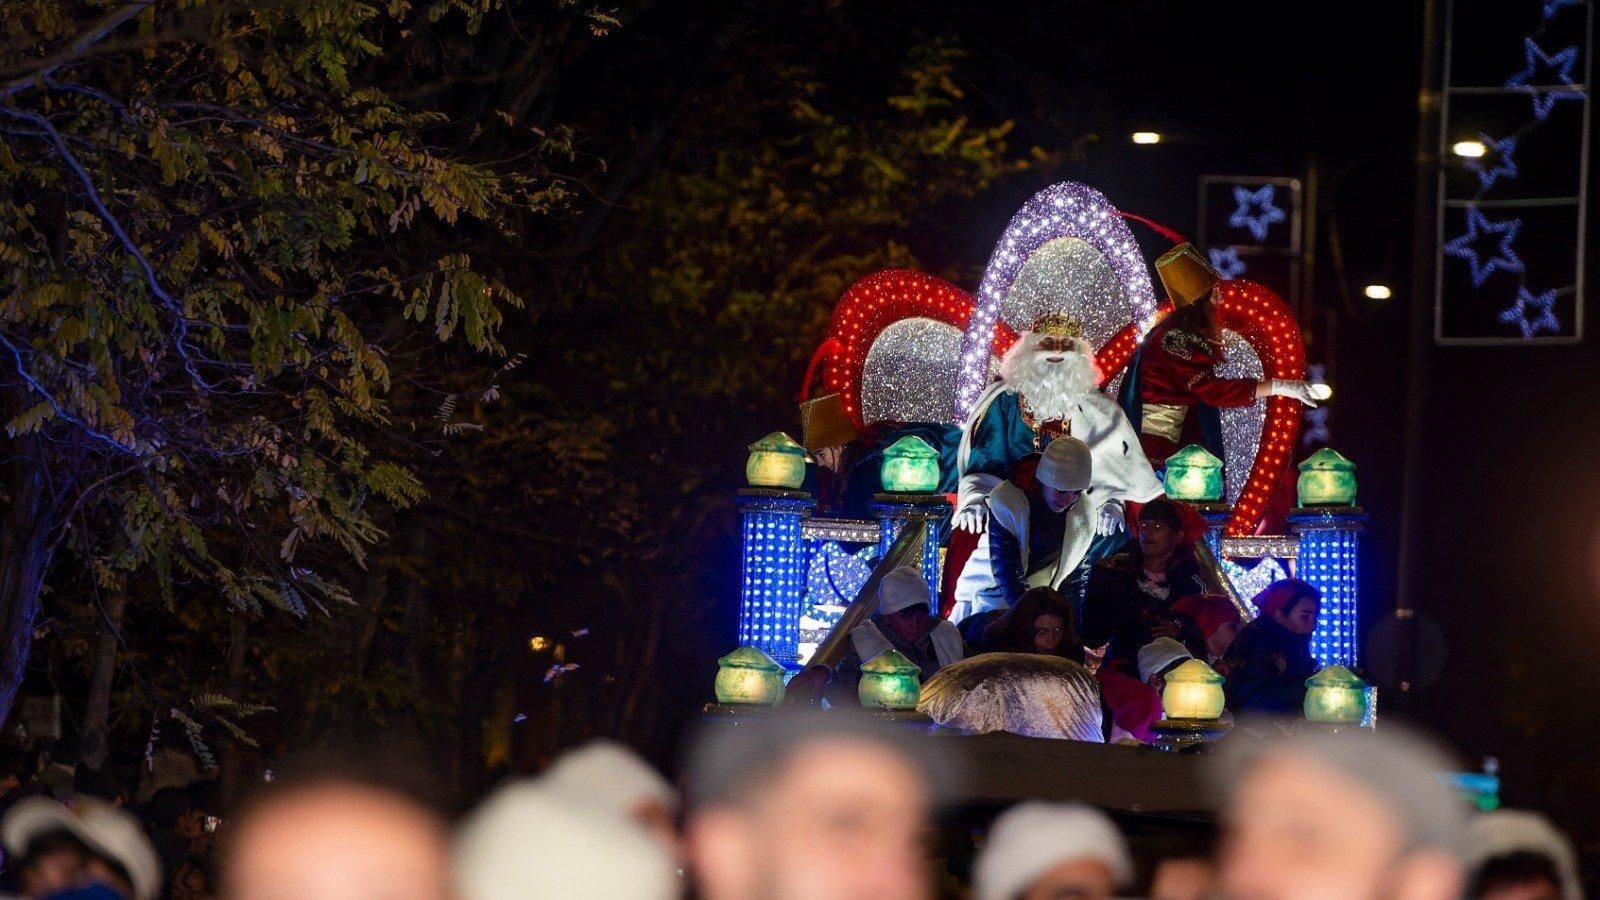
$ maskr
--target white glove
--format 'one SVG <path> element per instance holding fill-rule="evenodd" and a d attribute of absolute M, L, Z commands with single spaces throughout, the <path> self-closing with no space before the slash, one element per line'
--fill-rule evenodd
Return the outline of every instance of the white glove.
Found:
<path fill-rule="evenodd" d="M 977 535 L 981 535 L 987 530 L 988 514 L 986 503 L 980 501 L 968 505 L 955 513 L 953 523 L 955 528 Z"/>
<path fill-rule="evenodd" d="M 1298 380 L 1272 379 L 1267 382 L 1268 386 L 1267 395 L 1277 397 L 1287 397 L 1298 401 L 1307 407 L 1316 408 L 1317 404 L 1311 385 L 1304 381 Z"/>
<path fill-rule="evenodd" d="M 1125 529 L 1124 507 L 1120 500 L 1109 500 L 1101 508 L 1096 530 L 1097 535 L 1105 537 Z"/>

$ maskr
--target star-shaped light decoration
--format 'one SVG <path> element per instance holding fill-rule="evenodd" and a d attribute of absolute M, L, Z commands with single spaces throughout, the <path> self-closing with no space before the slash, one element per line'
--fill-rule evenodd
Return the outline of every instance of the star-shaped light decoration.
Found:
<path fill-rule="evenodd" d="M 1499 313 L 1498 319 L 1503 323 L 1517 326 L 1526 340 L 1542 332 L 1559 333 L 1562 327 L 1553 310 L 1556 294 L 1553 289 L 1534 296 L 1526 287 L 1520 287 L 1515 301 L 1511 306 Z"/>
<path fill-rule="evenodd" d="M 1529 36 L 1525 41 L 1525 69 L 1509 77 L 1505 87 L 1521 87 L 1530 94 L 1536 119 L 1542 121 L 1546 120 L 1556 100 L 1583 98 L 1582 90 L 1562 90 L 1554 85 L 1557 78 L 1561 84 L 1575 88 L 1580 87 L 1574 82 L 1572 73 L 1578 56 L 1578 46 L 1572 45 L 1554 54 L 1547 53 Z M 1542 76 L 1547 72 L 1555 77 L 1547 80 Z"/>
<path fill-rule="evenodd" d="M 1246 266 L 1239 256 L 1238 248 L 1230 246 L 1223 248 L 1211 248 L 1208 253 L 1212 267 L 1225 279 L 1233 279 L 1244 275 L 1246 271 Z"/>
<path fill-rule="evenodd" d="M 1524 268 L 1523 263 L 1513 250 L 1511 246 L 1522 224 L 1520 218 L 1496 222 L 1488 220 L 1475 206 L 1467 209 L 1467 233 L 1445 243 L 1443 253 L 1468 260 L 1471 270 L 1471 277 L 1474 287 L 1481 287 L 1494 271 L 1521 272 Z M 1483 234 L 1494 234 L 1500 237 L 1498 250 L 1485 261 L 1474 245 Z"/>
<path fill-rule="evenodd" d="M 1575 7 L 1581 6 L 1582 0 L 1547 0 L 1543 5 L 1543 20 L 1547 21 L 1554 17 L 1562 7 L 1570 6 Z"/>
<path fill-rule="evenodd" d="M 1519 175 L 1513 156 L 1517 143 L 1517 138 L 1512 136 L 1497 141 L 1480 132 L 1479 137 L 1481 141 L 1497 161 L 1493 167 L 1486 167 L 1485 160 L 1489 154 L 1479 158 L 1469 158 L 1465 165 L 1477 173 L 1483 189 L 1488 190 L 1501 177 L 1512 179 Z"/>
<path fill-rule="evenodd" d="M 1233 195 L 1238 207 L 1228 220 L 1230 227 L 1238 229 L 1247 229 L 1258 242 L 1265 241 L 1271 225 L 1285 221 L 1285 212 L 1274 205 L 1275 185 L 1267 184 L 1252 192 L 1247 186 L 1233 186 Z M 1252 207 L 1258 207 L 1260 212 L 1253 212 Z"/>

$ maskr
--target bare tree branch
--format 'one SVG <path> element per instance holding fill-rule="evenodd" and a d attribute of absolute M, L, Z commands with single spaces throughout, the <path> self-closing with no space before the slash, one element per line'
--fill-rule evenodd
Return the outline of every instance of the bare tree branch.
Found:
<path fill-rule="evenodd" d="M 92 47 L 118 28 L 153 4 L 156 0 L 135 0 L 130 3 L 113 10 L 81 33 L 66 46 L 56 52 L 29 64 L 29 72 L 0 86 L 0 98 L 11 96 L 31 86 L 38 80 L 51 74 L 61 67 L 81 57 Z"/>

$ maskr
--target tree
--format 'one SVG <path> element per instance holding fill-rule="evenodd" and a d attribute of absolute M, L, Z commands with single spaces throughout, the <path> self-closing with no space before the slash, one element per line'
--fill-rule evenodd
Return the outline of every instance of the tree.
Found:
<path fill-rule="evenodd" d="M 0 718 L 9 711 L 29 654 L 40 590 L 64 541 L 72 537 L 98 589 L 120 592 L 132 578 L 153 575 L 166 602 L 211 598 L 234 610 L 282 609 L 297 616 L 352 601 L 339 579 L 382 535 L 376 508 L 415 504 L 425 491 L 401 460 L 413 438 L 395 427 L 386 397 L 396 376 L 394 347 L 415 329 L 487 356 L 503 352 L 496 333 L 517 296 L 463 252 L 419 255 L 416 235 L 471 228 L 482 234 L 506 234 L 517 217 L 541 215 L 564 202 L 560 179 L 534 160 L 508 172 L 436 149 L 429 138 L 444 117 L 404 106 L 361 76 L 386 44 L 449 16 L 469 32 L 480 24 L 485 6 L 464 0 L 376 5 L 348 0 L 110 4 L 30 0 L 10 4 L 0 26 L 0 252 L 6 275 L 0 310 L 0 393 L 10 437 L 0 538 Z M 538 154 L 565 152 L 556 139 L 523 129 Z"/>

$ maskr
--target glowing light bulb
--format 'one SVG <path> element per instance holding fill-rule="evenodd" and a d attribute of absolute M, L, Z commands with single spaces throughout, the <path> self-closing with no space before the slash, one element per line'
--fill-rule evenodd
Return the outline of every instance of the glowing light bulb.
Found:
<path fill-rule="evenodd" d="M 1387 300 L 1392 298 L 1393 292 L 1389 286 L 1381 284 L 1369 284 L 1364 289 L 1364 294 L 1368 299 L 1377 300 Z"/>
<path fill-rule="evenodd" d="M 1141 145 L 1153 145 L 1160 142 L 1162 136 L 1156 132 L 1141 131 L 1132 133 L 1131 138 L 1133 143 Z"/>
<path fill-rule="evenodd" d="M 1457 156 L 1465 158 L 1481 158 L 1487 153 L 1487 147 L 1483 142 L 1475 140 L 1457 141 L 1452 148 L 1452 152 Z"/>

